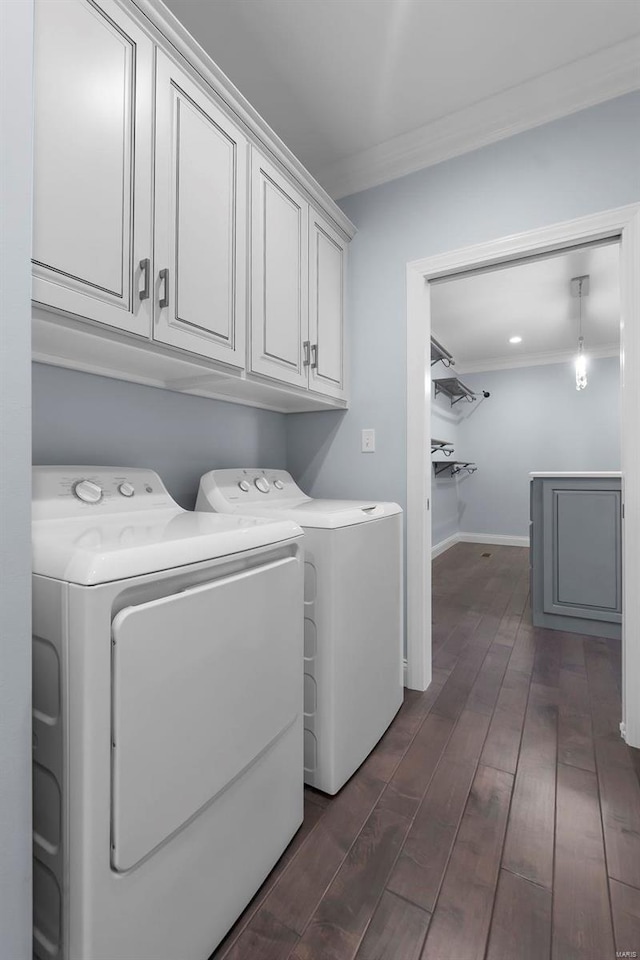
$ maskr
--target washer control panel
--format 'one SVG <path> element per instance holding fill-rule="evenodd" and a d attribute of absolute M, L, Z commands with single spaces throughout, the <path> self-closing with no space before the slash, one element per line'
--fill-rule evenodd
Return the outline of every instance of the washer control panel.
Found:
<path fill-rule="evenodd" d="M 213 470 L 201 478 L 199 498 L 203 496 L 214 509 L 224 511 L 226 505 L 240 510 L 243 505 L 294 502 L 300 502 L 309 499 L 296 483 L 287 471 L 274 469 L 240 468 Z"/>

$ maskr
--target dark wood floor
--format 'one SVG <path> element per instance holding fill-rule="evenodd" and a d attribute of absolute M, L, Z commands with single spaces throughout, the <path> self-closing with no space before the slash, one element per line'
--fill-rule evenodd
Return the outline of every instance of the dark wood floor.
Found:
<path fill-rule="evenodd" d="M 600 960 L 640 953 L 640 752 L 628 749 L 620 738 L 620 645 L 615 642 L 532 628 L 528 600 L 528 552 L 522 548 L 457 544 L 434 562 L 434 682 L 425 694 L 407 691 L 403 707 L 378 747 L 335 799 L 307 789 L 304 825 L 257 895 L 211 960 L 233 960 Z"/>

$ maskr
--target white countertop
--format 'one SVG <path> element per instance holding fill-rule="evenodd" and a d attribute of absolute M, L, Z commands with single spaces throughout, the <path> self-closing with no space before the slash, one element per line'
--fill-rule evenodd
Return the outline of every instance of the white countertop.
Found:
<path fill-rule="evenodd" d="M 548 472 L 530 472 L 529 476 L 533 478 L 566 477 L 569 478 L 621 478 L 621 471 L 552 471 Z"/>

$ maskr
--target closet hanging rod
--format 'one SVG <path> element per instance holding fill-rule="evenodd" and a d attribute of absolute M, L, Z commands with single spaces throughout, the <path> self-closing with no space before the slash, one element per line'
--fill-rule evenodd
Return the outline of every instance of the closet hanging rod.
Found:
<path fill-rule="evenodd" d="M 439 342 L 435 337 L 431 336 L 431 366 L 432 366 L 439 362 L 442 362 L 444 366 L 448 368 L 454 365 L 455 361 L 452 354 L 443 346 Z"/>
<path fill-rule="evenodd" d="M 450 457 L 454 451 L 453 442 L 431 438 L 431 453 L 442 452 L 445 456 Z"/>
<path fill-rule="evenodd" d="M 445 462 L 443 461 L 433 461 L 434 472 L 435 478 L 449 469 L 450 475 L 453 476 L 461 472 L 466 471 L 469 475 L 477 471 L 477 466 L 474 462 L 454 461 Z"/>
<path fill-rule="evenodd" d="M 449 397 L 452 406 L 461 400 L 466 400 L 473 403 L 480 396 L 486 398 L 490 397 L 490 393 L 484 390 L 480 392 L 476 392 L 472 390 L 457 377 L 434 379 L 435 393 L 436 398 L 441 393 Z"/>

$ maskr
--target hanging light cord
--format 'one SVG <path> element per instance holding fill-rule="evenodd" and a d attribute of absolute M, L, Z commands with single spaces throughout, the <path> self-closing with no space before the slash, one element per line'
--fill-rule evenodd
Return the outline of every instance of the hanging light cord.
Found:
<path fill-rule="evenodd" d="M 584 278 L 580 278 L 578 282 L 579 314 L 578 356 L 576 362 L 576 389 L 581 390 L 585 389 L 587 385 L 586 363 L 583 351 L 584 339 L 582 329 L 582 291 Z"/>
<path fill-rule="evenodd" d="M 582 293 L 583 281 L 582 277 L 579 281 L 579 290 L 578 294 L 579 298 L 579 336 L 578 340 L 579 344 L 579 352 L 582 353 L 584 340 L 582 330 Z"/>

